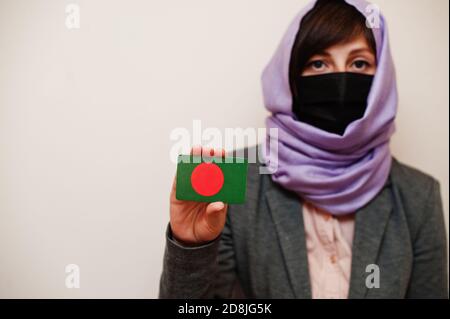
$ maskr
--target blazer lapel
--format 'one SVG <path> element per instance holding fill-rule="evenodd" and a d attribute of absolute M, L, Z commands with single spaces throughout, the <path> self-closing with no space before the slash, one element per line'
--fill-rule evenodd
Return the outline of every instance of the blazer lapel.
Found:
<path fill-rule="evenodd" d="M 311 294 L 305 236 L 302 211 L 302 206 L 299 198 L 294 194 L 287 191 L 275 185 L 266 192 L 266 197 L 271 214 L 275 225 L 284 259 L 286 264 L 289 278 L 292 289 L 296 298 L 306 299 L 311 298 Z"/>
<path fill-rule="evenodd" d="M 352 264 L 349 294 L 348 298 L 363 298 L 367 295 L 366 279 L 369 273 L 366 273 L 366 267 L 370 264 L 376 264 L 378 254 L 380 246 L 392 208 L 391 187 L 390 177 L 383 188 L 377 196 L 365 206 L 356 213 L 354 237 L 352 251 Z"/>

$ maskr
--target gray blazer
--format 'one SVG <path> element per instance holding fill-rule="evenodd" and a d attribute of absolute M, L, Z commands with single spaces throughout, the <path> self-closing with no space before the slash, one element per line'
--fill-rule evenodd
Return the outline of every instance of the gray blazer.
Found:
<path fill-rule="evenodd" d="M 204 246 L 192 248 L 183 247 L 172 240 L 169 225 L 167 233 L 163 270 L 160 282 L 159 298 L 228 298 L 232 297 L 265 298 L 311 298 L 311 293 L 304 228 L 299 197 L 274 183 L 269 176 L 258 174 L 258 164 L 249 164 L 247 198 L 244 205 L 230 205 L 224 230 L 219 238 Z M 448 298 L 446 237 L 439 183 L 424 173 L 401 163 L 394 158 L 389 178 L 384 187 L 373 200 L 357 212 L 352 250 L 352 261 L 349 298 Z M 366 277 L 371 274 L 365 271 L 368 264 L 376 264 L 380 270 L 380 288 L 366 288 Z"/>

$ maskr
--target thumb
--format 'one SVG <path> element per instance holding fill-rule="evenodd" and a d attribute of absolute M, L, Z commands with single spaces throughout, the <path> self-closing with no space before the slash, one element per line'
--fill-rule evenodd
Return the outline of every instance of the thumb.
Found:
<path fill-rule="evenodd" d="M 227 205 L 222 202 L 214 202 L 207 205 L 206 210 L 206 216 L 208 223 L 210 226 L 215 228 L 220 227 L 220 228 L 224 226 L 226 215 L 227 209 Z"/>
<path fill-rule="evenodd" d="M 206 209 L 206 212 L 208 215 L 214 213 L 214 212 L 218 212 L 224 209 L 225 208 L 225 204 L 222 202 L 211 202 L 213 203 L 209 203 Z"/>

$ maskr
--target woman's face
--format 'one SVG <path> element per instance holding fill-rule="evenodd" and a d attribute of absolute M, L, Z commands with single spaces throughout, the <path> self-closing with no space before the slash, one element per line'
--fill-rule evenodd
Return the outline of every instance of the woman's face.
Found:
<path fill-rule="evenodd" d="M 311 57 L 307 63 L 302 73 L 302 76 L 309 76 L 329 73 L 348 72 L 358 73 L 370 75 L 374 75 L 376 70 L 376 58 L 369 46 L 364 36 L 360 35 L 348 43 L 338 44 L 328 48 L 322 52 Z"/>

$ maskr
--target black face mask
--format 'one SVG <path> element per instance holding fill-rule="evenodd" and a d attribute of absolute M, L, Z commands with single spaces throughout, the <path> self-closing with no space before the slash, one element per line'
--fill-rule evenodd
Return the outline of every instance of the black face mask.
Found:
<path fill-rule="evenodd" d="M 352 122 L 363 117 L 367 106 L 367 101 L 373 80 L 374 76 L 356 73 L 329 73 L 325 74 L 312 76 L 301 76 L 295 79 L 294 88 L 294 96 L 293 111 L 299 121 L 303 122 L 332 133 L 343 135 L 348 125 Z"/>

